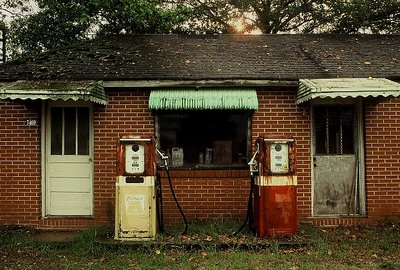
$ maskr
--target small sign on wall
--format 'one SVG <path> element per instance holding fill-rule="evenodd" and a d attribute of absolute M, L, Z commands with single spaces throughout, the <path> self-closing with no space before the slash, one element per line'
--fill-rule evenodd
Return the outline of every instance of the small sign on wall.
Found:
<path fill-rule="evenodd" d="M 26 120 L 27 127 L 28 126 L 37 126 L 37 120 L 33 119 L 30 119 Z"/>

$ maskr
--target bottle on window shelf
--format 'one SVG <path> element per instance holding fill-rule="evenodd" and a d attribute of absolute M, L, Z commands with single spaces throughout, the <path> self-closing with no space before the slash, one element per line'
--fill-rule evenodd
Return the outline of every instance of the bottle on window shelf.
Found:
<path fill-rule="evenodd" d="M 203 152 L 199 152 L 199 162 L 198 160 L 199 164 L 204 164 L 204 153 Z"/>
<path fill-rule="evenodd" d="M 211 148 L 206 148 L 205 157 L 204 163 L 208 165 L 211 164 L 212 164 L 213 149 Z"/>

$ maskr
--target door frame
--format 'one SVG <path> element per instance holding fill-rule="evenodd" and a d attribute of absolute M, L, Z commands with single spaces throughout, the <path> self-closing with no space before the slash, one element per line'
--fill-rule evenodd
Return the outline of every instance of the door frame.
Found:
<path fill-rule="evenodd" d="M 50 131 L 49 133 L 50 113 L 50 108 L 55 106 L 66 107 L 89 107 L 89 156 L 91 160 L 90 165 L 91 174 L 92 197 L 92 201 L 91 203 L 92 207 L 90 216 L 94 216 L 94 122 L 93 103 L 84 101 L 63 101 L 59 100 L 55 101 L 51 101 L 43 100 L 41 104 L 41 192 L 42 196 L 41 201 L 41 214 L 42 218 L 48 218 L 53 216 L 48 214 L 48 188 L 47 184 L 48 168 L 47 169 L 49 151 L 50 147 L 49 142 Z M 80 217 L 78 215 L 73 217 Z M 68 218 L 68 215 L 64 216 Z"/>
<path fill-rule="evenodd" d="M 350 216 L 337 214 L 327 215 L 314 215 L 314 182 L 315 184 L 314 159 L 316 146 L 315 139 L 314 112 L 314 106 L 319 105 L 353 105 L 355 112 L 355 134 L 357 142 L 355 142 L 355 149 L 357 157 L 358 177 L 357 186 L 358 194 L 358 213 L 352 216 L 356 216 L 358 217 L 366 215 L 366 204 L 365 181 L 365 160 L 364 137 L 364 122 L 363 103 L 362 98 L 358 98 L 354 99 L 343 99 L 337 100 L 333 99 L 325 100 L 313 100 L 311 103 L 310 113 L 311 129 L 311 158 L 310 162 L 311 166 L 311 217 L 350 217 Z"/>

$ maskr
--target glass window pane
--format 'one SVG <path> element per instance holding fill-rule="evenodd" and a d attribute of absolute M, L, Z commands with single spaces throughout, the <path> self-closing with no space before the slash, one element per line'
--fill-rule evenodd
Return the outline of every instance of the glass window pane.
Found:
<path fill-rule="evenodd" d="M 85 107 L 79 107 L 78 110 L 78 155 L 88 155 L 89 153 L 89 108 Z"/>
<path fill-rule="evenodd" d="M 76 151 L 76 108 L 72 107 L 73 108 L 67 107 L 64 110 L 65 130 L 64 128 L 64 154 L 67 155 L 75 155 Z"/>
<path fill-rule="evenodd" d="M 62 114 L 62 108 L 51 108 L 51 155 L 61 155 L 62 153 L 62 121 L 63 123 Z"/>
<path fill-rule="evenodd" d="M 180 111 L 178 112 L 168 112 L 159 114 L 160 142 L 161 149 L 172 154 L 172 148 L 178 147 L 183 149 L 184 165 L 189 167 L 201 165 L 203 166 L 226 165 L 241 165 L 246 164 L 247 158 L 248 112 L 244 111 Z"/>

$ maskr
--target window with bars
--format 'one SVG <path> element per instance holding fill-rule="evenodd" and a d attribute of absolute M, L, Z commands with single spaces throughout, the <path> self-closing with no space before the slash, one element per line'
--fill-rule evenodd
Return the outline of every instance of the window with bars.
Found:
<path fill-rule="evenodd" d="M 317 154 L 324 155 L 336 155 L 355 154 L 355 122 L 354 107 L 350 105 L 343 105 L 341 106 L 314 106 L 315 153 Z"/>

